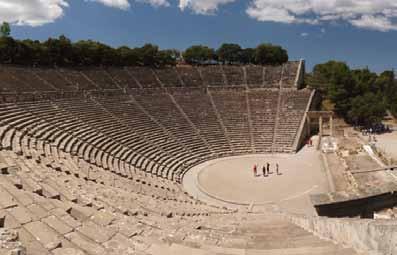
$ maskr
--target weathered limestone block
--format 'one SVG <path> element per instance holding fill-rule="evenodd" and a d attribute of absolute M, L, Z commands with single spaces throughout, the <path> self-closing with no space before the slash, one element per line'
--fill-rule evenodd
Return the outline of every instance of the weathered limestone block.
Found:
<path fill-rule="evenodd" d="M 73 205 L 67 212 L 74 218 L 80 221 L 83 221 L 87 219 L 91 216 L 96 212 L 96 210 L 92 208 L 80 206 L 78 205 Z"/>
<path fill-rule="evenodd" d="M 84 222 L 82 226 L 76 229 L 80 232 L 80 233 L 86 236 L 92 240 L 98 243 L 103 243 L 109 240 L 115 233 L 116 232 L 109 229 L 106 229 L 92 222 Z"/>
<path fill-rule="evenodd" d="M 76 249 L 72 248 L 59 248 L 54 250 L 51 252 L 55 255 L 85 255 L 85 253 L 81 250 Z"/>
<path fill-rule="evenodd" d="M 17 206 L 17 203 L 15 199 L 5 190 L 0 188 L 0 209 L 5 209 Z"/>
<path fill-rule="evenodd" d="M 57 233 L 42 222 L 36 221 L 37 222 L 32 222 L 25 225 L 24 226 L 28 232 L 36 238 L 36 240 L 40 242 L 46 249 L 51 250 L 61 247 L 62 244 L 60 238 L 59 238 Z"/>
<path fill-rule="evenodd" d="M 19 206 L 18 207 L 14 207 L 6 210 L 19 222 L 19 223 L 24 224 L 28 223 L 32 221 L 32 218 L 30 213 L 26 208 Z"/>
<path fill-rule="evenodd" d="M 80 234 L 76 232 L 72 232 L 68 234 L 65 237 L 77 246 L 91 255 L 105 255 L 106 253 L 104 248 L 98 244 L 92 241 Z"/>
<path fill-rule="evenodd" d="M 73 231 L 73 229 L 55 216 L 53 215 L 49 216 L 49 217 L 42 219 L 42 221 L 52 228 L 54 229 L 59 233 L 63 235 L 64 235 Z"/>
<path fill-rule="evenodd" d="M 111 213 L 104 211 L 97 211 L 92 217 L 91 215 L 91 220 L 97 224 L 102 226 L 106 226 L 111 224 L 115 219 L 115 218 Z"/>
<path fill-rule="evenodd" d="M 131 243 L 129 239 L 122 235 L 118 233 L 113 237 L 113 238 L 103 244 L 109 254 L 121 254 L 130 255 L 135 254 L 134 245 Z"/>

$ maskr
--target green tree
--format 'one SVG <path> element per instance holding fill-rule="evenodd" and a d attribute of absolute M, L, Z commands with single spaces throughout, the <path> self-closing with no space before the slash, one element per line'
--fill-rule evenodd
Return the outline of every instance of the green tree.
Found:
<path fill-rule="evenodd" d="M 381 94 L 377 95 L 371 92 L 365 93 L 367 94 L 357 96 L 352 99 L 351 108 L 348 113 L 348 121 L 353 124 L 368 127 L 372 126 L 372 125 L 381 123 L 382 120 L 386 113 L 386 108 Z"/>
<path fill-rule="evenodd" d="M 227 63 L 232 63 L 241 62 L 241 53 L 242 49 L 241 49 L 240 45 L 236 44 L 223 44 L 217 49 L 216 53 L 220 62 Z"/>
<path fill-rule="evenodd" d="M 255 62 L 255 49 L 251 48 L 244 48 L 246 49 L 242 49 L 240 53 L 240 59 L 239 61 L 243 64 L 254 64 Z"/>
<path fill-rule="evenodd" d="M 216 59 L 214 50 L 206 46 L 200 45 L 194 45 L 185 50 L 183 54 L 184 59 L 187 63 L 192 64 L 202 64 L 209 61 L 214 60 Z"/>
<path fill-rule="evenodd" d="M 9 23 L 5 22 L 3 22 L 0 28 L 1 37 L 9 37 L 11 32 L 11 29 Z"/>
<path fill-rule="evenodd" d="M 119 57 L 119 59 L 118 63 L 123 66 L 131 66 L 138 65 L 139 61 L 139 55 L 136 49 L 132 49 L 126 46 L 121 46 L 123 47 L 120 47 L 116 50 Z"/>
<path fill-rule="evenodd" d="M 268 65 L 279 65 L 284 63 L 288 61 L 288 55 L 287 51 L 280 46 L 269 44 L 259 44 L 255 50 L 255 61 L 257 64 Z"/>
<path fill-rule="evenodd" d="M 319 90 L 325 98 L 325 100 L 330 100 L 331 103 L 333 103 L 335 112 L 341 116 L 346 117 L 347 113 L 351 106 L 351 98 L 357 95 L 352 93 L 355 91 L 355 81 L 353 78 L 352 73 L 349 67 L 346 63 L 335 61 L 330 61 L 323 64 L 316 65 L 314 68 L 312 77 L 308 80 L 313 83 L 309 85 L 314 88 Z"/>
<path fill-rule="evenodd" d="M 157 45 L 149 44 L 145 44 L 144 46 L 138 49 L 139 56 L 141 64 L 145 66 L 156 66 L 158 63 L 157 58 L 159 51 L 159 49 Z"/>
<path fill-rule="evenodd" d="M 176 63 L 179 57 L 180 57 L 180 52 L 177 50 L 173 49 L 169 49 L 167 50 L 163 50 L 159 51 L 157 57 L 157 61 L 160 66 L 164 66 L 171 65 L 171 66 L 176 65 Z"/>
<path fill-rule="evenodd" d="M 42 46 L 46 47 L 48 58 L 48 62 L 52 65 L 70 65 L 72 62 L 74 52 L 73 51 L 72 41 L 63 35 L 58 38 L 50 38 L 42 44 L 44 45 Z"/>
<path fill-rule="evenodd" d="M 15 58 L 16 53 L 17 55 L 18 46 L 18 42 L 16 41 L 11 37 L 0 37 L 0 59 L 2 63 L 13 63 Z"/>

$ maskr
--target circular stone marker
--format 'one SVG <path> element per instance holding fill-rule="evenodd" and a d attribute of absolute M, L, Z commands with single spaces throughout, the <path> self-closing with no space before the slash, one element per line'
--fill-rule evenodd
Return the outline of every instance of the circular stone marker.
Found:
<path fill-rule="evenodd" d="M 313 150 L 307 150 L 296 154 L 277 154 L 238 156 L 211 160 L 193 168 L 188 173 L 195 174 L 195 184 L 200 192 L 213 199 L 232 204 L 241 205 L 276 203 L 299 204 L 298 200 L 304 200 L 305 205 L 296 205 L 299 207 L 308 206 L 308 195 L 314 193 L 328 192 L 328 182 L 320 160 L 320 155 Z M 270 170 L 271 174 L 266 177 L 263 176 L 262 168 L 268 161 L 270 164 Z M 258 166 L 258 176 L 254 177 L 253 168 L 254 163 Z M 276 174 L 276 162 L 279 166 L 280 174 Z"/>

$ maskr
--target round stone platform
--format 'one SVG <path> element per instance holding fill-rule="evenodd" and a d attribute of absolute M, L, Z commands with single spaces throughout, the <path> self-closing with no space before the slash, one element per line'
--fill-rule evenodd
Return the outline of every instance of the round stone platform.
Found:
<path fill-rule="evenodd" d="M 296 154 L 267 154 L 240 156 L 216 159 L 202 164 L 191 169 L 186 175 L 183 182 L 186 190 L 192 195 L 201 200 L 212 203 L 236 205 L 236 206 L 263 205 L 272 203 L 299 213 L 305 213 L 314 211 L 309 200 L 309 194 L 327 192 L 329 187 L 326 175 L 321 163 L 320 154 L 312 148 L 305 148 Z M 262 167 L 269 161 L 271 174 L 266 177 L 263 176 Z M 254 177 L 253 168 L 254 163 L 258 166 L 258 175 Z M 276 174 L 276 162 L 279 166 L 280 174 Z"/>

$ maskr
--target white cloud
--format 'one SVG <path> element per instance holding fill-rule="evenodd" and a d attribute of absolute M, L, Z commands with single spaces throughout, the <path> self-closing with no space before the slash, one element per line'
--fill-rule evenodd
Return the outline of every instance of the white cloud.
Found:
<path fill-rule="evenodd" d="M 129 9 L 130 8 L 130 4 L 128 0 L 86 0 L 84 1 L 89 1 L 98 2 L 104 4 L 105 6 L 122 9 L 123 10 Z"/>
<path fill-rule="evenodd" d="M 182 11 L 188 8 L 192 10 L 194 13 L 201 14 L 212 14 L 216 11 L 217 11 L 219 6 L 222 5 L 230 3 L 236 1 L 234 0 L 179 0 L 179 7 Z"/>
<path fill-rule="evenodd" d="M 92 1 L 101 3 L 105 5 L 106 6 L 116 8 L 123 10 L 127 10 L 128 9 L 132 6 L 131 5 L 129 0 L 84 0 L 87 1 Z M 156 7 L 165 6 L 169 6 L 169 2 L 166 0 L 134 0 L 137 2 L 149 4 Z"/>
<path fill-rule="evenodd" d="M 53 22 L 64 15 L 65 8 L 69 7 L 72 0 L 0 0 L 0 22 L 6 21 L 12 24 L 34 26 L 39 26 Z M 131 5 L 129 0 L 81 0 L 87 2 L 98 2 L 106 6 L 125 10 L 129 9 Z M 169 2 L 166 0 L 135 0 L 133 1 L 149 4 L 156 7 L 163 6 L 169 6 Z"/>
<path fill-rule="evenodd" d="M 305 32 L 304 32 L 300 34 L 301 37 L 305 37 L 309 36 L 309 33 Z"/>
<path fill-rule="evenodd" d="M 345 21 L 357 27 L 382 31 L 397 30 L 397 1 L 393 0 L 252 0 L 246 11 L 249 16 L 260 21 L 270 21 L 286 23 L 302 23 L 317 24 L 327 22 L 336 22 Z"/>
<path fill-rule="evenodd" d="M 170 3 L 166 0 L 137 0 L 140 2 L 146 3 L 151 5 L 155 7 L 166 7 L 170 6 Z"/>
<path fill-rule="evenodd" d="M 63 0 L 0 0 L 0 21 L 6 21 L 15 24 L 20 25 L 39 26 L 48 23 L 52 22 L 57 19 L 63 16 L 64 8 L 69 6 L 67 2 Z"/>

